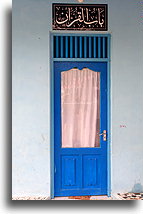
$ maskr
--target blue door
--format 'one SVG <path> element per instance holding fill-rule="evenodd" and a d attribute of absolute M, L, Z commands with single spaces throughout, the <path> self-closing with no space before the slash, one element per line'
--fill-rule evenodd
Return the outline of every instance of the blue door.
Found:
<path fill-rule="evenodd" d="M 54 196 L 68 196 L 91 195 L 107 195 L 107 120 L 107 62 L 54 62 L 54 163 L 55 167 L 54 182 Z M 70 87 L 66 82 L 63 89 L 63 84 L 67 81 L 69 77 L 68 74 L 78 78 L 82 73 L 88 80 L 87 86 L 93 84 L 92 95 L 87 91 L 86 86 L 80 85 L 82 82 L 75 78 L 71 79 Z M 84 93 L 87 93 L 86 97 L 91 101 L 93 98 L 92 108 L 90 108 L 90 102 L 83 103 L 80 99 L 81 95 L 80 94 L 76 103 L 68 99 L 73 96 L 69 90 L 73 90 L 75 82 L 78 89 L 74 90 L 74 95 L 82 92 L 84 98 L 85 98 Z M 96 104 L 94 95 L 97 88 L 91 77 L 98 77 L 98 91 L 97 95 L 98 104 Z M 81 112 L 80 118 L 78 117 L 80 113 L 73 113 L 72 109 L 76 109 L 75 111 Z M 63 103 L 63 99 L 67 99 L 69 103 Z M 91 79 L 88 79 L 87 72 L 88 72 Z M 94 114 L 95 108 L 96 110 L 96 114 Z M 80 135 L 80 141 L 78 137 L 76 137 Z M 71 112 L 68 115 L 67 111 Z M 90 120 L 85 120 L 90 117 Z M 84 111 L 80 110 L 84 108 Z"/>

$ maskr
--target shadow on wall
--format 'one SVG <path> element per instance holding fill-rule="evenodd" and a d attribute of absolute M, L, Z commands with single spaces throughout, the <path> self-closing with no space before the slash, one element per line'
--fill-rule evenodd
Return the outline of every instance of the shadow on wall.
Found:
<path fill-rule="evenodd" d="M 143 187 L 140 183 L 136 183 L 136 185 L 135 183 L 131 191 L 131 192 L 135 193 L 139 193 L 143 192 Z"/>

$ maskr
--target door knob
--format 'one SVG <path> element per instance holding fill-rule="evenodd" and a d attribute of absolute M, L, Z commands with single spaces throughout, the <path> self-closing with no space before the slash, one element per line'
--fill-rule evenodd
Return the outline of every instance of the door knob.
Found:
<path fill-rule="evenodd" d="M 107 131 L 105 130 L 103 130 L 103 133 L 99 134 L 99 136 L 103 135 L 103 141 L 106 141 L 107 139 Z"/>

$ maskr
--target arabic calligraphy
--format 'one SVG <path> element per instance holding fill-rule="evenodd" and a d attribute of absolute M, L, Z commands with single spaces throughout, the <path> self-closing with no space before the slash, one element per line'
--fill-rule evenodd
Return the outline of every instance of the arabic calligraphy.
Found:
<path fill-rule="evenodd" d="M 74 30 L 78 29 L 83 30 L 107 30 L 107 5 L 103 4 L 103 5 L 85 5 L 70 4 L 72 5 L 64 4 L 53 4 L 53 29 L 58 30 L 63 29 L 70 30 Z"/>

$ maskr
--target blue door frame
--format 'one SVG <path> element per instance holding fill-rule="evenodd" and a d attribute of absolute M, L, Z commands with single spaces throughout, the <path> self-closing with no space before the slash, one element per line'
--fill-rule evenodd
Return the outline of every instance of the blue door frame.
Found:
<path fill-rule="evenodd" d="M 50 132 L 51 136 L 51 148 L 50 146 L 51 152 L 51 194 L 51 198 L 54 198 L 54 175 L 55 171 L 54 162 L 54 70 L 53 68 L 54 62 L 59 61 L 65 61 L 88 62 L 106 62 L 107 64 L 107 129 L 108 135 L 107 154 L 107 195 L 110 196 L 111 194 L 111 172 L 110 149 L 111 138 L 110 137 L 110 38 L 111 38 L 110 34 L 94 34 L 92 35 L 95 36 L 106 36 L 108 39 L 108 50 L 107 48 L 108 53 L 108 57 L 104 58 L 75 58 L 56 58 L 54 57 L 53 48 L 53 37 L 56 36 L 60 35 L 72 36 L 70 35 L 77 36 L 85 36 L 87 37 L 89 35 L 82 33 L 83 34 L 72 33 L 74 34 L 62 33 L 51 33 L 50 39 L 51 49 L 51 59 L 50 86 L 50 92 L 51 104 L 50 108 L 51 110 L 50 114 L 51 118 L 51 128 Z M 92 34 L 88 34 L 91 36 Z"/>

